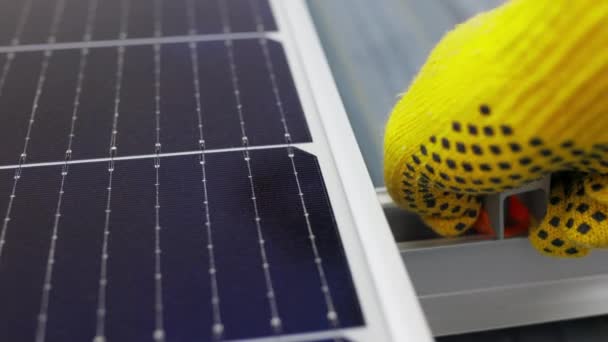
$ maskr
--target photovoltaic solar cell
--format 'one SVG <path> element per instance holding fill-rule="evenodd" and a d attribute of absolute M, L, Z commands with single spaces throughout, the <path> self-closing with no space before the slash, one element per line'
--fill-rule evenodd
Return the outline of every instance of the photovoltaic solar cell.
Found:
<path fill-rule="evenodd" d="M 209 272 L 208 242 L 204 228 L 205 216 L 199 156 L 163 157 L 160 162 L 160 212 L 163 290 L 166 335 L 169 341 L 197 341 L 210 339 L 212 323 Z M 213 229 L 213 242 L 225 338 L 232 339 L 271 335 L 270 318 L 254 219 L 255 215 L 249 190 L 248 175 L 242 152 L 210 153 L 206 158 L 210 215 Z M 106 333 L 109 341 L 132 341 L 148 339 L 154 329 L 154 162 L 151 158 L 115 162 L 109 246 Z M 328 329 L 327 312 L 290 161 L 284 148 L 250 151 L 261 220 L 275 293 L 284 333 L 292 333 Z M 53 286 L 48 314 L 47 341 L 90 341 L 94 335 L 107 182 L 107 163 L 72 164 L 67 177 L 54 265 Z M 24 168 L 13 211 L 0 269 L 0 285 L 2 336 L 12 341 L 33 340 L 38 312 L 60 179 L 61 166 Z M 319 168 L 314 156 L 296 150 L 295 160 L 319 250 L 341 326 L 360 325 L 362 319 Z M 0 204 L 5 208 L 10 190 L 12 170 L 3 170 L 1 176 Z"/>
<path fill-rule="evenodd" d="M 119 38 L 121 10 L 127 8 L 127 36 L 131 38 L 145 38 L 154 37 L 154 1 L 140 0 L 92 0 L 88 1 L 78 0 L 10 0 L 0 2 L 0 12 L 2 16 L 0 23 L 0 45 L 11 45 L 21 19 L 23 28 L 18 44 L 35 44 L 46 43 L 56 6 L 62 2 L 64 10 L 58 23 L 56 41 L 61 42 L 81 41 L 85 33 L 86 22 L 92 3 L 94 16 L 91 40 L 113 40 Z M 217 1 L 173 0 L 160 2 L 163 27 L 163 36 L 181 36 L 189 34 L 187 15 L 190 1 L 196 20 L 196 34 L 214 34 L 223 32 Z M 255 20 L 247 0 L 223 0 L 231 10 L 230 14 L 232 32 L 257 32 Z M 267 1 L 259 1 L 259 11 L 265 30 L 270 31 L 276 30 L 270 7 Z"/>
<path fill-rule="evenodd" d="M 28 162 L 44 162 L 62 160 L 69 131 L 81 50 L 56 50 L 51 57 L 32 132 L 28 156 Z M 84 77 L 74 140 L 74 159 L 100 158 L 107 156 L 114 109 L 115 83 L 117 48 L 96 48 L 90 49 Z M 154 54 L 152 45 L 126 47 L 118 129 L 118 156 L 148 154 L 154 139 Z M 161 105 L 163 152 L 196 151 L 198 138 L 197 121 L 193 75 L 188 43 L 161 45 L 162 58 L 161 73 L 162 97 Z M 233 100 L 233 91 L 230 79 L 230 70 L 223 41 L 198 43 L 199 67 L 201 103 L 206 129 L 206 144 L 209 149 L 240 147 L 242 143 L 238 117 Z M 234 41 L 236 67 L 239 71 L 240 87 L 250 146 L 284 144 L 282 125 L 264 62 L 264 58 L 257 39 Z M 44 52 L 17 53 L 0 99 L 0 111 L 3 116 L 0 132 L 0 165 L 15 164 L 21 149 L 34 99 Z M 310 137 L 295 87 L 281 45 L 271 41 L 269 45 L 293 142 L 309 142 Z"/>

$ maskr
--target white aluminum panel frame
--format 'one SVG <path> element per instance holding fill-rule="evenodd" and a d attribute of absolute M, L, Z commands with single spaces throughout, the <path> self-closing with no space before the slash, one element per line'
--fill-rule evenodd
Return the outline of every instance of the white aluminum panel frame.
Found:
<path fill-rule="evenodd" d="M 365 326 L 360 329 L 345 329 L 343 336 L 356 341 L 432 341 L 431 334 L 414 291 L 412 284 L 402 262 L 363 160 L 304 0 L 270 0 L 280 32 L 275 38 L 283 44 L 308 122 L 313 140 L 312 144 L 304 148 L 317 156 L 324 176 L 353 277 L 364 315 Z"/>

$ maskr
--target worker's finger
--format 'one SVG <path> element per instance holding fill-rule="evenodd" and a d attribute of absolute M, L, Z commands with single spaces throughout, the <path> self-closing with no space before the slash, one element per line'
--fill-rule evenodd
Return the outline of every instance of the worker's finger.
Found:
<path fill-rule="evenodd" d="M 397 199 L 399 204 L 409 210 L 416 212 L 422 216 L 424 220 L 434 231 L 443 236 L 457 236 L 471 228 L 479 213 L 481 204 L 478 197 L 470 194 L 457 193 L 450 189 L 441 181 L 441 177 L 433 170 L 424 157 L 420 159 L 416 158 L 410 163 L 404 163 L 404 170 L 400 176 L 400 195 Z"/>
<path fill-rule="evenodd" d="M 584 180 L 584 184 L 585 192 L 588 196 L 599 203 L 608 204 L 608 175 L 595 174 L 590 176 Z"/>
<path fill-rule="evenodd" d="M 442 236 L 451 237 L 457 236 L 462 234 L 471 228 L 476 221 L 480 211 L 480 205 L 477 201 L 472 204 L 478 208 L 471 207 L 466 209 L 458 216 L 446 217 L 442 217 L 438 215 L 430 215 L 422 216 L 423 221 L 437 233 Z"/>
<path fill-rule="evenodd" d="M 569 217 L 568 210 L 569 203 L 565 192 L 563 183 L 560 182 L 553 185 L 548 206 L 546 215 L 542 222 L 538 226 L 531 228 L 529 235 L 529 239 L 532 245 L 541 253 L 547 255 L 561 257 L 581 257 L 589 254 L 589 249 L 572 242 L 567 236 L 567 224 Z"/>
<path fill-rule="evenodd" d="M 566 193 L 566 207 L 564 210 L 564 215 L 567 238 L 578 245 L 595 248 L 603 248 L 608 247 L 608 202 L 601 200 L 605 199 L 603 190 L 595 191 L 596 183 L 606 188 L 608 185 L 608 176 L 600 176 L 598 175 L 576 182 L 570 191 Z"/>

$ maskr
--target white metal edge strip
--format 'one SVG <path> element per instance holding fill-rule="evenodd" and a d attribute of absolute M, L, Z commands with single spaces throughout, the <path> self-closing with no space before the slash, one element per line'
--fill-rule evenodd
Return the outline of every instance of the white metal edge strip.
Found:
<path fill-rule="evenodd" d="M 432 341 L 430 330 L 427 325 L 420 306 L 379 203 L 342 104 L 327 62 L 323 57 L 324 53 L 316 36 L 308 33 L 315 32 L 305 1 L 281 1 L 281 5 L 287 13 L 291 24 L 290 28 L 299 51 L 307 51 L 306 58 L 301 61 L 307 73 L 316 75 L 309 80 L 320 110 L 324 114 L 320 117 L 326 129 L 331 128 L 331 134 L 326 134 L 348 201 L 356 223 L 357 230 L 379 297 L 391 337 L 395 341 Z"/>
<path fill-rule="evenodd" d="M 490 240 L 451 245 L 441 245 L 425 248 L 407 249 L 402 251 L 402 256 L 411 271 L 417 277 L 413 279 L 420 297 L 434 296 L 464 292 L 519 286 L 527 286 L 532 283 L 543 283 L 599 275 L 608 277 L 608 266 L 606 262 L 608 254 L 607 250 L 594 250 L 588 257 L 569 259 L 549 258 L 538 253 L 530 244 L 527 238 L 512 238 L 504 240 Z"/>
<path fill-rule="evenodd" d="M 421 302 L 427 315 L 434 334 L 438 336 L 457 334 L 526 325 L 605 314 L 608 303 L 608 276 L 604 276 L 570 279 L 566 281 L 550 282 L 517 287 L 475 291 L 437 297 L 421 298 Z"/>

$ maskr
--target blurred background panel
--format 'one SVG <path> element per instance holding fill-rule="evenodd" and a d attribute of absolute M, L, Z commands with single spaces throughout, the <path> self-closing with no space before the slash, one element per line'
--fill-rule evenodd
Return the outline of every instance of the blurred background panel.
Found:
<path fill-rule="evenodd" d="M 379 187 L 383 186 L 382 169 L 382 151 L 384 126 L 391 109 L 395 103 L 399 94 L 403 92 L 436 43 L 440 40 L 444 33 L 476 13 L 498 6 L 503 0 L 309 0 L 308 4 L 356 136 L 375 186 Z"/>

